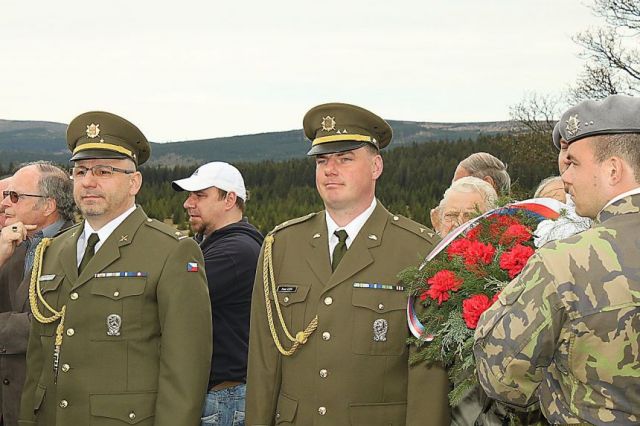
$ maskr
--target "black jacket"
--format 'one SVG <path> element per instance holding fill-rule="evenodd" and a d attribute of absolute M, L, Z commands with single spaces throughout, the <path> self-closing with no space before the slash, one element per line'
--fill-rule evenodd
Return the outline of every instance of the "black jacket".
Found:
<path fill-rule="evenodd" d="M 213 345 L 212 366 L 209 379 L 209 388 L 224 381 L 236 381 L 245 382 L 246 378 L 251 302 L 251 298 L 257 263 L 262 243 L 264 238 L 258 230 L 245 219 L 241 221 L 231 224 L 215 231 L 203 240 L 201 235 L 195 237 L 200 244 L 205 261 L 205 267 L 212 308 L 213 334 Z"/>

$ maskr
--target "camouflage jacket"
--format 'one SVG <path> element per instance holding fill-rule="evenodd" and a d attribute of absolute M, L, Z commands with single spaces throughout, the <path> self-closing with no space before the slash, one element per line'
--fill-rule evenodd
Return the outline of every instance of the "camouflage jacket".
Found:
<path fill-rule="evenodd" d="M 569 423 L 588 422 L 594 424 L 636 425 L 640 423 L 640 248 L 640 193 L 621 198 L 602 210 L 592 228 L 570 238 L 548 244 L 534 255 L 520 275 L 503 290 L 497 303 L 484 313 L 476 330 L 474 350 L 480 383 L 491 397 L 519 408 L 529 409 L 539 400 L 542 411 L 551 423 Z"/>

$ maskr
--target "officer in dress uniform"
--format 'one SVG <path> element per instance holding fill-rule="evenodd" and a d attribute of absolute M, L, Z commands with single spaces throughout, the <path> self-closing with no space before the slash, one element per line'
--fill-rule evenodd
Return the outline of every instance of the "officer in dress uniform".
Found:
<path fill-rule="evenodd" d="M 68 127 L 67 140 L 72 156 L 75 201 L 86 220 L 53 239 L 44 239 L 36 253 L 29 296 L 33 317 L 27 356 L 27 377 L 22 397 L 20 425 L 91 425 L 95 424 L 176 425 L 199 425 L 203 397 L 206 391 L 212 348 L 211 313 L 201 251 L 193 239 L 183 238 L 170 227 L 147 217 L 141 208 L 134 204 L 143 179 L 137 168 L 149 158 L 150 148 L 145 137 L 136 126 L 121 117 L 105 112 L 89 112 L 76 117 Z"/>
<path fill-rule="evenodd" d="M 331 103 L 312 108 L 304 118 L 304 132 L 313 144 L 308 154 L 316 160 L 316 185 L 326 210 L 278 225 L 266 238 L 258 265 L 252 305 L 246 411 L 248 425 L 439 425 L 449 424 L 449 412 L 447 400 L 448 380 L 442 367 L 409 366 L 408 328 L 405 313 L 407 297 L 396 276 L 403 269 L 417 263 L 432 249 L 436 238 L 431 230 L 406 218 L 389 213 L 375 197 L 375 185 L 384 167 L 379 151 L 391 142 L 391 128 L 384 120 L 367 110 L 349 104 Z"/>
<path fill-rule="evenodd" d="M 556 140 L 563 139 L 567 143 L 566 168 L 562 177 L 574 201 L 576 214 L 594 219 L 593 227 L 566 239 L 549 242 L 532 256 L 519 276 L 500 293 L 499 300 L 483 313 L 476 330 L 474 351 L 480 383 L 489 396 L 522 410 L 529 410 L 538 403 L 550 424 L 640 425 L 640 339 L 640 266 L 640 98 L 614 95 L 599 101 L 587 100 L 569 109 L 562 116 Z"/>

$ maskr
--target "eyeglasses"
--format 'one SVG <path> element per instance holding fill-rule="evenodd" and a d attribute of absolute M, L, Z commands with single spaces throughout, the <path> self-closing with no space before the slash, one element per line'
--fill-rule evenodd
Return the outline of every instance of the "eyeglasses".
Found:
<path fill-rule="evenodd" d="M 15 191 L 6 191 L 6 190 L 2 192 L 3 198 L 3 199 L 9 197 L 9 198 L 12 203 L 18 203 L 21 198 L 26 197 L 30 197 L 47 198 L 46 196 L 33 194 L 19 193 Z"/>
<path fill-rule="evenodd" d="M 474 214 L 473 212 L 467 212 L 451 211 L 443 214 L 443 222 L 450 224 L 457 224 L 459 225 L 467 222 L 473 218 Z"/>
<path fill-rule="evenodd" d="M 112 176 L 116 172 L 127 174 L 132 174 L 136 172 L 133 170 L 128 170 L 105 165 L 96 165 L 89 168 L 82 166 L 76 166 L 72 168 L 71 177 L 73 179 L 81 179 L 85 177 L 90 170 L 94 177 L 101 178 L 108 178 Z"/>

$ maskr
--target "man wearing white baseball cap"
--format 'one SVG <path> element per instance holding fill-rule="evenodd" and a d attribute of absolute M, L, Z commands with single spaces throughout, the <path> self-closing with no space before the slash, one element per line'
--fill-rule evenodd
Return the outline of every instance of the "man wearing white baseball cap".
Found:
<path fill-rule="evenodd" d="M 251 299 L 256 267 L 263 238 L 259 231 L 243 217 L 248 196 L 241 173 L 233 166 L 224 162 L 211 162 L 199 167 L 190 177 L 174 181 L 171 186 L 177 191 L 188 191 L 189 195 L 183 205 L 189 216 L 189 223 L 203 252 L 212 308 L 213 334 L 214 347 L 209 382 L 209 391 L 206 397 L 202 417 L 202 425 L 212 424 L 215 418 L 220 425 L 244 425 L 245 392 Z"/>

